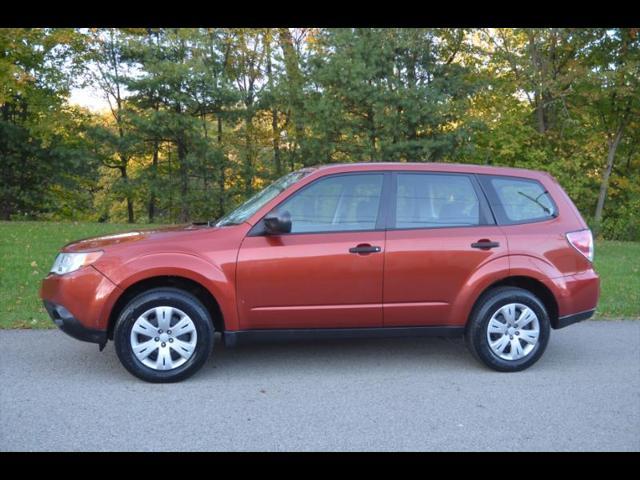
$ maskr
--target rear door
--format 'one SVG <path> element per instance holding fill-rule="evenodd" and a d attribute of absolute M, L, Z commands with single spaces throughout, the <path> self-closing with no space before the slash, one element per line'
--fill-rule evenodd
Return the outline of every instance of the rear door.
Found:
<path fill-rule="evenodd" d="M 385 326 L 438 326 L 463 325 L 467 319 L 450 318 L 453 303 L 475 271 L 488 261 L 507 254 L 507 239 L 495 222 L 489 210 L 486 199 L 473 175 L 452 173 L 416 172 L 396 172 L 392 176 L 391 202 L 386 242 L 383 305 Z"/>
<path fill-rule="evenodd" d="M 382 192 L 385 175 L 381 173 L 363 173 L 339 174 L 323 177 L 309 184 L 285 200 L 276 209 L 291 213 L 292 229 L 290 234 L 247 236 L 241 245 L 237 265 L 237 292 L 241 329 L 374 327 L 382 327 L 382 290 L 385 235 L 382 214 Z"/>

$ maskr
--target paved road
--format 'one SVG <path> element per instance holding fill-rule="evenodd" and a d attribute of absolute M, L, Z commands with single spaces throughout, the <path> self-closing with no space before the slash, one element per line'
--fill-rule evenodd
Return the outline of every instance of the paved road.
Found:
<path fill-rule="evenodd" d="M 458 339 L 403 339 L 347 340 L 316 343 L 249 345 L 227 350 L 219 343 L 213 357 L 196 376 L 180 384 L 151 385 L 135 379 L 120 366 L 111 343 L 101 354 L 95 345 L 78 342 L 57 331 L 0 331 L 0 450 L 168 450 L 423 450 L 640 450 L 640 321 L 589 321 L 553 333 L 545 356 L 530 370 L 515 374 L 494 373 L 477 364 Z"/>

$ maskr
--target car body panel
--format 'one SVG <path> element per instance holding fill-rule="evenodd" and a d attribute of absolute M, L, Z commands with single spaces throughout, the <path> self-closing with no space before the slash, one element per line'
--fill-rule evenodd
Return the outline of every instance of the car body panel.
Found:
<path fill-rule="evenodd" d="M 275 236 L 249 236 L 243 241 L 238 258 L 237 273 L 238 308 L 241 329 L 264 328 L 329 328 L 352 327 L 382 327 L 382 292 L 385 233 L 381 231 L 366 232 L 337 232 L 317 234 L 298 234 Z M 368 244 L 381 247 L 380 253 L 360 254 L 349 253 L 349 249 L 360 244 Z"/>
<path fill-rule="evenodd" d="M 101 256 L 92 266 L 119 287 L 119 292 L 113 292 L 105 300 L 109 306 L 113 306 L 123 291 L 140 281 L 156 277 L 179 277 L 197 282 L 209 291 L 217 301 L 223 315 L 226 327 L 232 329 L 239 329 L 235 295 L 235 278 L 236 262 L 239 245 L 251 226 L 247 224 L 217 228 L 175 228 L 150 231 L 145 241 L 119 243 L 109 246 L 109 254 Z M 106 329 L 110 316 L 108 307 L 99 318 L 99 326 Z M 67 251 L 76 251 L 77 246 L 73 244 L 67 247 Z M 101 237 L 98 241 L 104 246 L 104 241 Z M 90 239 L 82 242 L 95 242 Z"/>
<path fill-rule="evenodd" d="M 387 231 L 387 246 L 385 258 L 384 285 L 384 326 L 414 326 L 423 325 L 436 326 L 459 325 L 461 320 L 452 315 L 463 289 L 469 288 L 468 282 L 473 273 L 480 270 L 487 273 L 492 268 L 497 268 L 501 265 L 504 273 L 508 274 L 508 262 L 492 262 L 497 258 L 506 257 L 508 253 L 506 239 L 500 228 L 496 226 L 479 226 L 473 227 L 391 230 Z M 488 250 L 472 248 L 471 244 L 483 239 L 498 242 L 500 247 Z"/>
<path fill-rule="evenodd" d="M 107 318 L 114 301 L 122 293 L 122 289 L 92 266 L 86 266 L 76 271 L 63 275 L 59 275 L 51 273 L 41 282 L 40 297 L 55 304 L 62 305 L 87 329 L 106 330 L 105 318 Z"/>
<path fill-rule="evenodd" d="M 574 315 L 596 307 L 599 293 L 599 280 L 590 262 L 567 242 L 566 233 L 587 228 L 583 219 L 560 185 L 548 173 L 519 169 L 471 165 L 411 163 L 334 164 L 308 169 L 308 174 L 266 204 L 242 224 L 227 227 L 179 226 L 84 239 L 65 246 L 64 252 L 105 251 L 93 265 L 62 276 L 48 275 L 43 281 L 41 295 L 43 299 L 64 304 L 86 327 L 106 330 L 112 318 L 111 311 L 122 294 L 138 282 L 157 277 L 182 277 L 198 283 L 212 294 L 220 306 L 226 330 L 318 328 L 362 328 L 420 326 L 464 326 L 477 299 L 490 286 L 511 277 L 526 277 L 541 283 L 551 291 L 557 302 L 560 316 Z M 309 183 L 328 175 L 374 171 L 381 172 L 442 172 L 475 175 L 502 175 L 537 180 L 547 189 L 557 206 L 558 218 L 524 224 L 401 230 L 383 228 L 368 232 L 351 232 L 252 236 L 250 232 L 267 213 Z M 381 252 L 363 255 L 349 253 L 347 249 L 362 243 L 381 246 Z M 471 249 L 470 244 L 483 239 L 500 242 L 499 248 L 488 250 Z"/>

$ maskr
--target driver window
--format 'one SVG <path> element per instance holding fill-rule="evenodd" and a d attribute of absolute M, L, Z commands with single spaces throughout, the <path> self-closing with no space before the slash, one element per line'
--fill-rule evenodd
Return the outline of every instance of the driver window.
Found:
<path fill-rule="evenodd" d="M 337 175 L 318 180 L 283 202 L 279 208 L 280 211 L 289 211 L 292 219 L 292 233 L 327 232 L 370 230 L 375 229 L 380 203 L 383 179 L 383 174 L 364 174 Z"/>

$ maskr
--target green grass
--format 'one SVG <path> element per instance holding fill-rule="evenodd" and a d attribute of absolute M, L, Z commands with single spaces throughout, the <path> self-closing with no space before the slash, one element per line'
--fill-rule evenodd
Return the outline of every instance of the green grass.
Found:
<path fill-rule="evenodd" d="M 41 279 L 47 274 L 59 249 L 68 242 L 86 237 L 138 228 L 149 228 L 149 225 L 35 222 L 0 222 L 0 328 L 54 328 L 41 304 L 38 294 Z M 596 246 L 596 268 L 602 279 L 602 293 L 597 314 L 598 318 L 640 318 L 640 242 L 599 241 Z"/>
<path fill-rule="evenodd" d="M 597 318 L 640 318 L 640 242 L 602 241 L 597 241 L 595 251 L 595 267 L 601 279 L 601 295 L 597 312 Z"/>
<path fill-rule="evenodd" d="M 42 305 L 39 295 L 40 282 L 50 269 L 57 253 L 61 247 L 72 241 L 87 237 L 139 228 L 149 228 L 153 225 L 38 222 L 0 222 L 0 328 L 55 328 Z"/>

